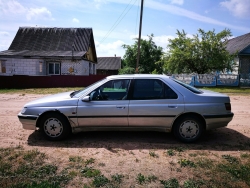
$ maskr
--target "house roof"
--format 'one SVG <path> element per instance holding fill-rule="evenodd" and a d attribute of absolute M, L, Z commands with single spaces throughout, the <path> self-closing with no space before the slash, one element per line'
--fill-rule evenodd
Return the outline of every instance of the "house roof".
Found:
<path fill-rule="evenodd" d="M 250 46 L 250 33 L 247 33 L 247 34 L 239 36 L 240 37 L 236 37 L 232 39 L 228 40 L 226 47 L 227 51 L 231 54 L 233 54 L 237 52 L 239 53 L 249 46 Z"/>
<path fill-rule="evenodd" d="M 16 34 L 16 35 L 9 48 L 7 51 L 0 52 L 0 55 L 9 56 L 17 56 L 15 55 L 24 56 L 39 56 L 43 56 L 47 57 L 51 55 L 54 56 L 72 57 L 72 51 L 74 47 L 74 58 L 76 55 L 83 56 L 89 49 L 91 46 L 93 51 L 95 61 L 97 61 L 94 41 L 92 28 L 58 28 L 36 27 L 20 27 Z"/>
<path fill-rule="evenodd" d="M 41 57 L 41 56 L 45 58 L 58 57 L 62 58 L 67 57 L 72 57 L 72 51 L 36 51 L 24 50 L 20 51 L 8 50 L 6 51 L 4 51 L 0 52 L 1 57 L 2 56 L 21 57 L 19 56 L 26 57 Z M 78 51 L 80 52 L 74 52 L 74 58 L 80 58 L 87 52 L 83 51 Z"/>
<path fill-rule="evenodd" d="M 103 70 L 117 70 L 121 68 L 121 57 L 98 57 L 97 60 L 98 64 L 97 62 L 97 66 L 96 69 Z"/>

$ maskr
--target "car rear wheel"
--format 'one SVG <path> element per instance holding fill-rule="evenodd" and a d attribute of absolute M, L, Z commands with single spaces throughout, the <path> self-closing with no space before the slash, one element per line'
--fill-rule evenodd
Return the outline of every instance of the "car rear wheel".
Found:
<path fill-rule="evenodd" d="M 40 122 L 40 129 L 46 138 L 50 140 L 61 140 L 66 138 L 71 132 L 70 124 L 69 123 L 66 118 L 61 115 L 57 113 L 48 113 L 43 116 Z"/>
<path fill-rule="evenodd" d="M 174 126 L 174 134 L 177 138 L 183 142 L 189 143 L 192 142 L 196 141 L 202 134 L 204 130 L 203 126 L 201 122 L 198 117 L 192 116 L 186 116 L 178 120 L 177 121 Z"/>

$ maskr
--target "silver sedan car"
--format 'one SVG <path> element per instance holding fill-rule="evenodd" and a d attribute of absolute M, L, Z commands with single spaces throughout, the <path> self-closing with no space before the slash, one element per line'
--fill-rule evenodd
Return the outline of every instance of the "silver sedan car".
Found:
<path fill-rule="evenodd" d="M 69 136 L 72 132 L 104 130 L 109 131 L 116 130 L 120 131 L 124 130 L 143 131 L 158 131 L 171 132 L 180 140 L 184 142 L 192 142 L 197 140 L 207 130 L 226 126 L 232 119 L 234 114 L 231 111 L 230 99 L 227 95 L 195 88 L 165 75 L 149 75 L 137 74 L 135 75 L 124 75 L 110 76 L 82 90 L 70 92 L 61 93 L 49 96 L 27 103 L 18 115 L 19 120 L 22 124 L 24 129 L 35 130 L 39 128 L 44 135 L 50 140 L 61 140 Z"/>

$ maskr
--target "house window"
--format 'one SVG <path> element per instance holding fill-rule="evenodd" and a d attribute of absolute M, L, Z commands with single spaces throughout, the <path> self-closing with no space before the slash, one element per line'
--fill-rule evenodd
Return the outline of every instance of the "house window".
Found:
<path fill-rule="evenodd" d="M 97 73 L 96 72 L 96 68 L 94 63 L 93 65 L 93 74 Z"/>
<path fill-rule="evenodd" d="M 6 68 L 5 61 L 1 61 L 0 59 L 0 73 L 6 73 Z"/>
<path fill-rule="evenodd" d="M 43 69 L 43 62 L 40 62 L 39 65 L 39 72 L 42 73 Z"/>
<path fill-rule="evenodd" d="M 53 62 L 49 63 L 48 70 L 48 74 L 51 75 L 60 75 L 60 63 L 53 63 L 55 62 L 51 63 Z"/>
<path fill-rule="evenodd" d="M 91 63 L 89 63 L 89 74 L 92 74 L 92 72 L 91 69 L 92 71 L 91 67 Z"/>

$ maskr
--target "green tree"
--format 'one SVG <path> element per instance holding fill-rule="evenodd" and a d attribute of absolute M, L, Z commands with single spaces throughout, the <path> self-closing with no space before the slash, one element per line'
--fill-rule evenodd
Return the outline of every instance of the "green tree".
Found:
<path fill-rule="evenodd" d="M 160 61 L 163 54 L 163 50 L 162 47 L 157 46 L 153 40 L 154 34 L 148 35 L 148 36 L 148 40 L 141 39 L 140 57 L 139 68 L 139 72 L 142 73 L 152 73 L 155 69 L 159 70 L 159 65 L 155 64 Z M 124 68 L 122 68 L 130 71 L 131 69 L 135 70 L 136 66 L 138 49 L 138 39 L 139 38 L 135 39 L 135 43 L 132 45 L 125 45 L 121 46 L 125 49 L 126 49 L 125 54 L 123 58 Z M 126 72 L 122 70 L 121 69 L 120 73 Z"/>
<path fill-rule="evenodd" d="M 134 74 L 135 73 L 135 69 L 131 67 L 125 67 L 119 70 L 119 72 L 120 76 L 122 74 Z"/>
<path fill-rule="evenodd" d="M 226 49 L 226 44 L 228 39 L 231 35 L 231 31 L 226 29 L 216 34 L 215 30 L 206 32 L 200 28 L 195 36 L 194 34 L 192 38 L 188 37 L 184 30 L 182 31 L 177 30 L 177 36 L 175 39 L 169 40 L 168 49 L 169 50 L 164 63 L 164 68 L 173 73 L 197 73 L 199 74 L 210 73 L 214 71 L 218 71 L 233 70 L 234 64 L 232 64 L 233 57 Z"/>

